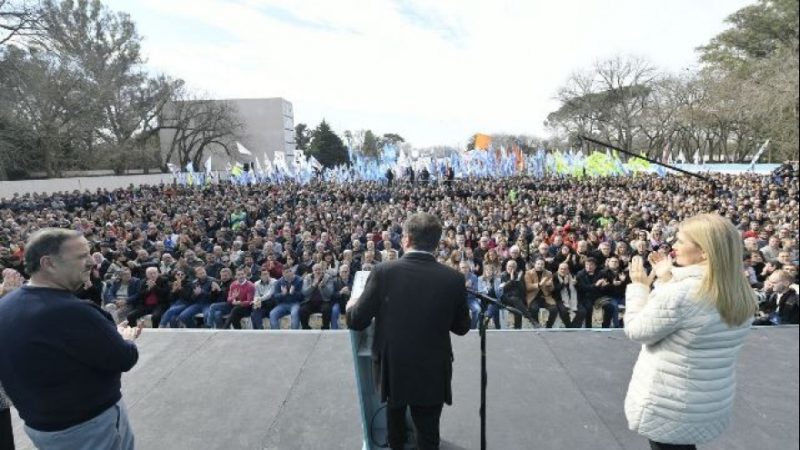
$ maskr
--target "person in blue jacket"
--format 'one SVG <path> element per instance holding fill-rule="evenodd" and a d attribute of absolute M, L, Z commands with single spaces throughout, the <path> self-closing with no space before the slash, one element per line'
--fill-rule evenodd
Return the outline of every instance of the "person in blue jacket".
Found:
<path fill-rule="evenodd" d="M 280 325 L 279 322 L 282 317 L 288 314 L 291 314 L 291 329 L 300 329 L 300 305 L 303 299 L 302 286 L 303 288 L 303 282 L 302 278 L 295 276 L 293 269 L 289 268 L 284 268 L 282 277 L 276 284 L 272 298 L 276 304 L 270 313 L 270 325 L 271 329 L 279 329 Z"/>

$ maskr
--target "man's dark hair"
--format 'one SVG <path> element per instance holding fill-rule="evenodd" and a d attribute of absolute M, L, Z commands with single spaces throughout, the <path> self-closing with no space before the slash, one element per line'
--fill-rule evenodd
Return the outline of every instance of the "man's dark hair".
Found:
<path fill-rule="evenodd" d="M 408 235 L 411 240 L 414 249 L 418 250 L 431 252 L 435 250 L 441 237 L 442 231 L 442 223 L 436 216 L 426 213 L 417 213 L 410 216 L 406 221 L 403 226 L 404 233 Z"/>
<path fill-rule="evenodd" d="M 64 242 L 81 237 L 81 234 L 76 231 L 60 228 L 43 228 L 31 235 L 25 246 L 24 257 L 25 269 L 29 274 L 33 274 L 37 272 L 41 269 L 40 260 L 43 256 L 58 255 Z"/>

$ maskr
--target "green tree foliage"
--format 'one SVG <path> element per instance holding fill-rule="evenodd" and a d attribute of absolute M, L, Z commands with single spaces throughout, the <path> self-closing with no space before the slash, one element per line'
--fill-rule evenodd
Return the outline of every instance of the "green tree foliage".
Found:
<path fill-rule="evenodd" d="M 466 147 L 466 150 L 469 151 L 475 150 L 476 140 L 476 135 L 474 134 L 469 137 Z"/>
<path fill-rule="evenodd" d="M 714 38 L 706 45 L 700 48 L 701 58 L 706 64 L 707 77 L 715 80 L 714 87 L 719 96 L 719 104 L 728 115 L 727 119 L 737 119 L 750 134 L 758 136 L 754 140 L 771 139 L 775 159 L 796 159 L 800 142 L 798 138 L 798 123 L 800 107 L 800 96 L 798 86 L 799 55 L 798 36 L 800 29 L 800 11 L 797 0 L 760 0 L 754 4 L 743 8 L 728 17 L 726 21 L 732 26 Z"/>
<path fill-rule="evenodd" d="M 361 153 L 365 156 L 371 158 L 376 158 L 380 156 L 380 149 L 378 140 L 375 135 L 371 130 L 367 130 L 364 135 L 363 146 L 362 144 Z"/>
<path fill-rule="evenodd" d="M 331 129 L 324 119 L 313 132 L 307 154 L 313 156 L 325 167 L 333 167 L 342 164 L 350 164 L 347 150 L 341 138 L 335 133 Z"/>
<path fill-rule="evenodd" d="M 65 170 L 80 169 L 112 168 L 119 173 L 131 168 L 151 168 L 161 164 L 156 139 L 161 111 L 183 82 L 163 75 L 152 75 L 146 71 L 140 51 L 141 38 L 128 14 L 111 12 L 98 0 L 72 0 L 40 2 L 16 0 L 17 10 L 34 10 L 37 15 L 16 32 L 18 39 L 7 38 L 0 47 L 0 118 L 4 130 L 14 130 L 13 136 L 8 132 L 0 133 L 0 177 L 4 176 L 1 164 L 11 164 L 24 171 L 42 171 L 48 176 L 57 176 Z M 0 27 L 3 23 L 2 8 L 6 2 L 0 1 Z"/>
<path fill-rule="evenodd" d="M 296 149 L 306 151 L 311 141 L 310 131 L 305 123 L 298 123 L 295 127 L 295 139 Z"/>
<path fill-rule="evenodd" d="M 385 145 L 393 145 L 398 146 L 406 141 L 399 134 L 393 133 L 384 133 L 378 140 L 378 148 L 382 149 Z"/>
<path fill-rule="evenodd" d="M 730 15 L 725 21 L 732 26 L 715 37 L 706 45 L 699 48 L 702 54 L 701 61 L 727 69 L 750 69 L 753 62 L 781 54 L 785 50 L 798 50 L 798 39 L 800 10 L 797 0 L 760 0 L 756 3 L 745 7 Z"/>
<path fill-rule="evenodd" d="M 688 161 L 696 155 L 716 161 L 749 161 L 763 142 L 770 138 L 770 151 L 763 156 L 764 160 L 779 161 L 798 158 L 798 113 L 800 106 L 798 91 L 798 8 L 796 0 L 761 0 L 732 14 L 726 21 L 732 26 L 698 49 L 704 66 L 700 70 L 677 75 L 659 71 L 636 59 L 616 59 L 599 62 L 590 70 L 572 75 L 557 95 L 562 105 L 549 115 L 545 124 L 572 143 L 581 135 L 597 136 L 623 147 L 658 157 L 667 154 L 676 159 L 681 152 Z"/>
<path fill-rule="evenodd" d="M 10 167 L 15 166 L 22 170 L 44 170 L 49 177 L 58 174 L 61 168 L 78 168 L 81 161 L 92 157 L 92 132 L 96 125 L 101 122 L 101 114 L 84 95 L 92 87 L 79 71 L 68 65 L 56 64 L 45 53 L 38 51 L 27 51 L 14 47 L 10 47 L 4 51 L 0 72 L 0 116 L 5 124 L 5 133 L 0 134 L 0 148 Z"/>

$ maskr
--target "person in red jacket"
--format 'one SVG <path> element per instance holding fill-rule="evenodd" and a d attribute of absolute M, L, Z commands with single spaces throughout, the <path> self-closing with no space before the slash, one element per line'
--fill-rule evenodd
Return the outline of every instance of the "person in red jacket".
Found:
<path fill-rule="evenodd" d="M 255 284 L 248 279 L 248 270 L 244 268 L 238 268 L 236 274 L 236 281 L 230 285 L 227 302 L 232 306 L 231 313 L 221 328 L 229 329 L 232 325 L 234 329 L 241 329 L 241 318 L 249 315 L 252 309 L 252 305 L 255 294 Z M 243 310 L 244 314 L 238 312 L 237 310 Z"/>

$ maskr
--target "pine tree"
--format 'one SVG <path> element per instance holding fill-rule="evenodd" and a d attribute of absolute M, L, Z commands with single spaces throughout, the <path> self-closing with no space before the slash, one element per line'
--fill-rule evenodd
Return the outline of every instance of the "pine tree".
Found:
<path fill-rule="evenodd" d="M 333 167 L 342 164 L 350 164 L 347 150 L 341 138 L 335 133 L 331 129 L 324 119 L 313 132 L 311 142 L 308 149 L 308 154 L 315 157 L 324 167 Z"/>

